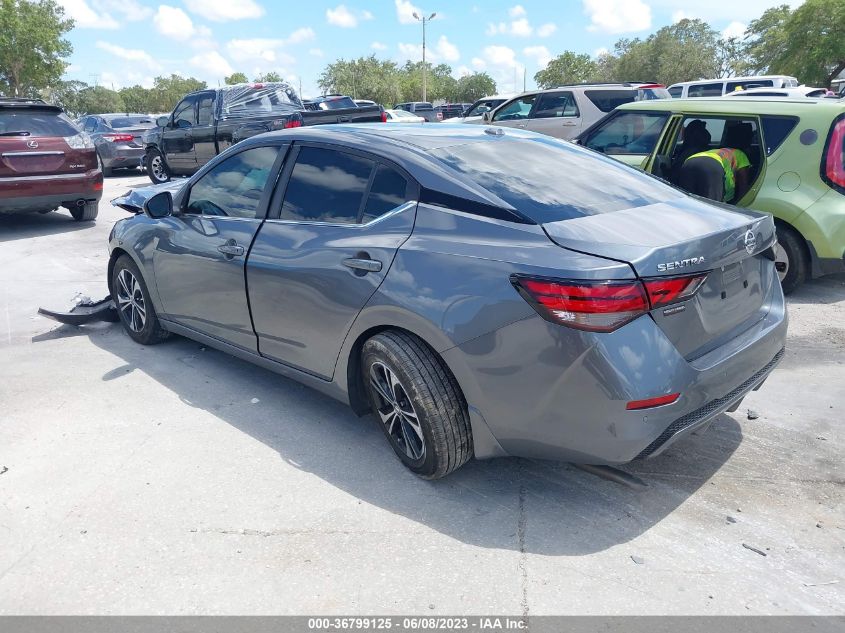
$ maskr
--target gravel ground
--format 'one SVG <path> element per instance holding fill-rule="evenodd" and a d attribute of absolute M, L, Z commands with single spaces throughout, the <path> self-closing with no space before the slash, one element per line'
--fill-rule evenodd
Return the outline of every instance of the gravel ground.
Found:
<path fill-rule="evenodd" d="M 0 614 L 272 614 L 355 613 L 482 614 L 845 614 L 845 515 L 843 511 L 845 379 L 845 275 L 811 282 L 789 299 L 791 329 L 786 358 L 760 391 L 751 394 L 736 413 L 721 416 L 708 431 L 676 445 L 659 457 L 627 468 L 650 484 L 639 493 L 563 464 L 515 459 L 473 462 L 445 480 L 425 483 L 404 471 L 370 418 L 358 419 L 342 405 L 287 380 L 179 337 L 151 349 L 133 344 L 116 325 L 60 326 L 35 314 L 38 306 L 64 308 L 77 291 L 96 297 L 105 295 L 106 239 L 112 223 L 124 214 L 104 201 L 96 225 L 74 224 L 65 212 L 0 220 Z M 107 179 L 105 201 L 146 178 L 136 174 Z"/>

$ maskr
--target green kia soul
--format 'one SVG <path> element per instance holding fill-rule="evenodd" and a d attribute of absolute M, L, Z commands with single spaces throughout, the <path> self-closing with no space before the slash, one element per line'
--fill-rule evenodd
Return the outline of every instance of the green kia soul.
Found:
<path fill-rule="evenodd" d="M 750 163 L 750 189 L 733 204 L 771 213 L 776 221 L 779 245 L 776 255 L 776 266 L 785 292 L 791 292 L 807 279 L 845 271 L 845 115 L 845 99 L 795 99 L 762 97 L 741 99 L 711 98 L 635 102 L 623 105 L 582 133 L 576 142 L 677 184 L 679 167 L 686 156 L 683 145 L 684 131 L 693 120 L 703 121 L 711 140 L 708 149 L 720 148 L 732 125 L 750 124 L 754 138 L 747 152 Z"/>

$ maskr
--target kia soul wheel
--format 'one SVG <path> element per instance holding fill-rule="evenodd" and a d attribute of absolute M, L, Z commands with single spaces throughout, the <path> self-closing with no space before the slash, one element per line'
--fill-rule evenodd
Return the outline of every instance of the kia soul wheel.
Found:
<path fill-rule="evenodd" d="M 373 413 L 399 459 L 413 472 L 426 479 L 441 478 L 458 468 L 471 458 L 473 446 L 467 406 L 458 385 L 445 363 L 420 339 L 404 332 L 391 330 L 376 335 L 364 344 L 362 356 L 362 370 Z"/>

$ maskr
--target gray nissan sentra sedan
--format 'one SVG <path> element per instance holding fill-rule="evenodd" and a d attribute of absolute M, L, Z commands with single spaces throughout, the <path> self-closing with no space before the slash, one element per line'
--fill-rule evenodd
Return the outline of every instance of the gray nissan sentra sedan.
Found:
<path fill-rule="evenodd" d="M 113 202 L 137 215 L 116 223 L 110 237 L 109 285 L 127 334 L 141 344 L 157 343 L 172 333 L 187 336 L 297 380 L 349 404 L 357 414 L 373 413 L 398 457 L 412 471 L 426 478 L 444 477 L 470 459 L 514 455 L 605 465 L 655 456 L 680 437 L 737 408 L 744 395 L 761 385 L 783 354 L 787 324 L 784 301 L 774 264 L 775 229 L 771 216 L 699 200 L 609 158 L 553 138 L 510 129 L 447 124 L 431 127 L 343 125 L 265 133 L 231 147 L 186 181 L 132 191 Z"/>

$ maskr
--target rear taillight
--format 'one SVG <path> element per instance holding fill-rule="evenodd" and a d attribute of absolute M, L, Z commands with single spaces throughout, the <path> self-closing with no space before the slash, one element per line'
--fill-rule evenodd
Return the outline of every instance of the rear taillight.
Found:
<path fill-rule="evenodd" d="M 823 171 L 824 179 L 827 183 L 841 192 L 845 193 L 845 115 L 842 115 L 834 124 L 829 135 L 824 156 Z"/>
<path fill-rule="evenodd" d="M 687 276 L 646 279 L 642 281 L 598 281 L 549 279 L 512 275 L 511 282 L 524 299 L 529 302 L 542 317 L 551 322 L 582 330 L 597 332 L 611 332 L 655 308 L 686 300 L 694 296 L 706 278 L 706 273 Z"/>
<path fill-rule="evenodd" d="M 301 116 L 297 113 L 289 118 L 285 123 L 283 128 L 288 129 L 302 127 L 303 125 L 303 120 Z"/>
<path fill-rule="evenodd" d="M 643 281 L 652 308 L 661 307 L 687 299 L 693 296 L 705 281 L 707 273 L 697 275 L 647 279 Z"/>
<path fill-rule="evenodd" d="M 648 311 L 648 302 L 642 285 L 636 281 L 605 281 L 597 282 L 541 279 L 513 276 L 511 279 L 518 291 L 546 320 L 578 329 L 597 332 L 610 332 L 640 316 Z"/>
<path fill-rule="evenodd" d="M 386 111 L 382 110 L 381 113 L 381 122 L 386 123 L 388 120 Z"/>
<path fill-rule="evenodd" d="M 101 135 L 103 139 L 111 142 L 118 143 L 132 142 L 134 140 L 134 136 L 131 134 L 110 133 Z"/>

